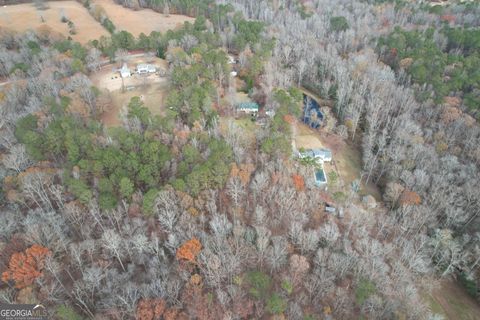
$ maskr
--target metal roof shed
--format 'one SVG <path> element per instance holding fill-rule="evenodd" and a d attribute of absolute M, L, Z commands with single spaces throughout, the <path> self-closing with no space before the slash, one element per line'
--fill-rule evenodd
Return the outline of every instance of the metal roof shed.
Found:
<path fill-rule="evenodd" d="M 257 103 L 253 102 L 245 102 L 241 103 L 238 103 L 236 107 L 237 111 L 242 111 L 247 113 L 251 113 L 258 112 L 259 108 L 259 106 Z"/>

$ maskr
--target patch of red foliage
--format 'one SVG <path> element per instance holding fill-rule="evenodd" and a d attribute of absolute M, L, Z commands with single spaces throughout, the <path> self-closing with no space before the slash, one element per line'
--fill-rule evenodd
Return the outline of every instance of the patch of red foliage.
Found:
<path fill-rule="evenodd" d="M 302 176 L 297 174 L 293 174 L 292 177 L 294 185 L 297 191 L 304 191 L 305 189 L 305 182 Z"/>
<path fill-rule="evenodd" d="M 195 238 L 191 238 L 193 239 L 189 240 L 179 247 L 176 253 L 176 258 L 179 260 L 185 260 L 194 263 L 196 263 L 196 258 L 200 252 L 202 248 L 202 246 L 199 240 Z"/>
<path fill-rule="evenodd" d="M 32 285 L 34 281 L 42 275 L 42 271 L 44 266 L 44 262 L 47 256 L 52 255 L 49 249 L 36 244 L 22 252 L 18 252 L 13 254 L 10 259 L 8 270 L 2 274 L 2 281 L 6 282 L 13 281 L 15 282 L 15 288 L 21 289 Z"/>
<path fill-rule="evenodd" d="M 284 121 L 290 124 L 294 124 L 295 122 L 295 117 L 291 115 L 287 114 L 288 115 L 284 115 L 283 120 L 284 118 Z"/>

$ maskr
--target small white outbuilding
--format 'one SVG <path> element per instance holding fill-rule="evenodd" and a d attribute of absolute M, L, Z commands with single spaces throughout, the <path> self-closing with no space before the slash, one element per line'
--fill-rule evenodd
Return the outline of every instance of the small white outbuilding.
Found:
<path fill-rule="evenodd" d="M 236 64 L 236 60 L 232 55 L 228 55 L 228 64 Z"/>
<path fill-rule="evenodd" d="M 131 75 L 130 69 L 128 68 L 127 64 L 124 63 L 122 66 L 122 68 L 120 70 L 120 74 L 122 78 L 130 77 Z"/>

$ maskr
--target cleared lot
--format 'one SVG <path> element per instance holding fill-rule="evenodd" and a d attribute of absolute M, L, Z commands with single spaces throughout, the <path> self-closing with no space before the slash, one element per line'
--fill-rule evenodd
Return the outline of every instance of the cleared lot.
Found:
<path fill-rule="evenodd" d="M 59 1 L 57 2 L 47 2 L 48 9 L 44 10 L 39 10 L 31 3 L 4 6 L 0 8 L 0 27 L 18 32 L 24 32 L 28 30 L 34 30 L 34 31 L 50 29 L 51 33 L 59 33 L 66 37 L 70 37 L 74 40 L 84 44 L 91 40 L 98 39 L 101 35 L 108 36 L 109 34 L 88 12 L 86 8 L 74 1 Z M 69 34 L 69 26 L 61 21 L 62 14 L 64 15 L 74 23 L 76 34 Z"/>
<path fill-rule="evenodd" d="M 91 77 L 93 82 L 97 88 L 101 89 L 105 89 L 109 91 L 114 91 L 123 89 L 127 91 L 137 87 L 158 83 L 159 84 L 168 82 L 166 77 L 160 77 L 157 73 L 153 74 L 142 75 L 134 74 L 130 77 L 122 79 L 120 75 L 116 70 L 109 65 Z"/>
<path fill-rule="evenodd" d="M 101 118 L 102 122 L 109 127 L 121 125 L 120 115 L 123 107 L 127 106 L 133 96 L 140 96 L 147 108 L 155 115 L 163 114 L 163 101 L 166 94 L 169 83 L 167 78 L 155 73 L 144 75 L 139 75 L 135 73 L 135 68 L 138 64 L 147 63 L 155 65 L 158 70 L 165 71 L 168 67 L 168 63 L 164 60 L 154 57 L 136 57 L 128 59 L 127 64 L 133 75 L 123 79 L 123 90 L 122 87 L 122 79 L 118 70 L 121 66 L 120 63 L 103 67 L 100 71 L 92 74 L 91 79 L 94 85 L 101 90 L 102 94 L 101 99 L 105 104 Z"/>
<path fill-rule="evenodd" d="M 102 96 L 110 101 L 105 107 L 101 116 L 101 120 L 104 125 L 108 127 L 113 127 L 121 125 L 120 115 L 123 108 L 127 106 L 131 98 L 137 96 L 141 98 L 147 108 L 155 115 L 162 115 L 164 111 L 164 99 L 167 93 L 168 83 L 157 83 L 135 88 L 135 89 L 124 92 L 120 90 L 110 91 L 106 90 L 102 91 Z"/>
<path fill-rule="evenodd" d="M 100 5 L 104 8 L 109 18 L 116 27 L 117 31 L 125 30 L 137 36 L 141 33 L 148 35 L 153 31 L 165 32 L 169 30 L 174 29 L 182 25 L 185 21 L 194 22 L 194 18 L 182 15 L 176 15 L 172 14 L 167 17 L 162 14 L 149 9 L 143 9 L 136 11 L 121 6 L 113 2 L 113 0 L 95 0 L 93 3 Z"/>
<path fill-rule="evenodd" d="M 123 79 L 123 85 L 126 89 L 129 87 L 138 87 L 146 84 L 163 83 L 167 81 L 167 77 L 160 77 L 158 72 L 165 72 L 168 68 L 168 64 L 165 60 L 155 57 L 141 57 L 133 57 L 128 59 L 126 63 L 132 74 L 132 76 Z M 114 91 L 122 89 L 122 78 L 118 70 L 122 67 L 122 63 L 113 64 L 107 65 L 91 75 L 91 79 L 95 86 L 100 89 L 106 89 L 110 91 Z M 140 64 L 150 64 L 155 66 L 157 70 L 156 74 L 139 75 L 135 73 L 135 67 Z"/>
<path fill-rule="evenodd" d="M 360 175 L 362 168 L 362 163 L 361 154 L 357 146 L 350 142 L 346 142 L 338 136 L 321 130 L 315 130 L 302 123 L 298 122 L 296 130 L 295 141 L 297 149 L 304 148 L 304 149 L 325 148 L 331 150 L 333 155 L 333 163 L 325 163 L 325 170 L 327 174 L 334 170 L 337 173 L 344 186 L 349 186 L 353 181 L 361 178 Z M 365 194 L 372 194 L 377 200 L 381 200 L 380 193 L 374 184 L 370 182 L 368 185 L 362 185 Z"/>

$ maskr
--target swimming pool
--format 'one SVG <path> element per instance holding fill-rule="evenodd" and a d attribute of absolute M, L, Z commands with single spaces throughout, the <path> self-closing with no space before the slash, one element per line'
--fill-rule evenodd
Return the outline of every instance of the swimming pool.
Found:
<path fill-rule="evenodd" d="M 315 173 L 315 181 L 317 185 L 321 185 L 326 183 L 327 182 L 325 174 L 323 168 L 318 170 Z"/>

